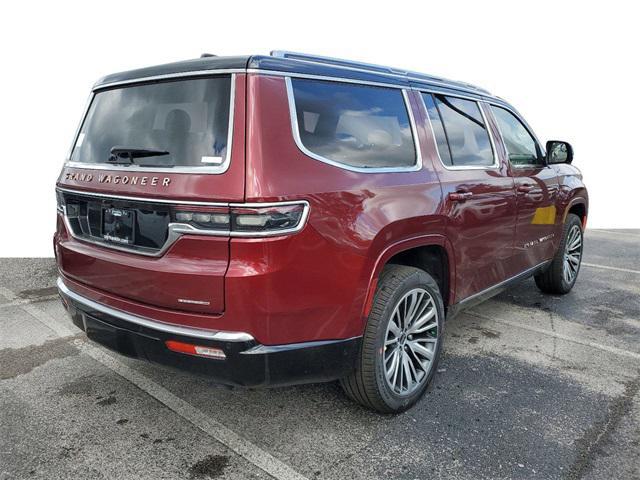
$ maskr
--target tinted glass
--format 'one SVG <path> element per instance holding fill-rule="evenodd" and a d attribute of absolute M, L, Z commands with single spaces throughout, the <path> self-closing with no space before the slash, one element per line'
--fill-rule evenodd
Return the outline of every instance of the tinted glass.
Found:
<path fill-rule="evenodd" d="M 435 104 L 442 120 L 444 132 L 448 141 L 451 159 L 451 163 L 455 166 L 489 166 L 494 164 L 494 156 L 488 132 L 478 104 L 474 101 L 434 94 Z"/>
<path fill-rule="evenodd" d="M 221 77 L 167 82 L 134 86 L 103 91 L 96 94 L 89 109 L 71 157 L 72 161 L 90 163 L 107 163 L 113 146 L 131 147 L 169 152 L 169 155 L 134 158 L 135 164 L 140 165 L 168 167 L 175 166 L 204 166 L 222 163 L 227 151 L 231 79 L 229 75 Z"/>
<path fill-rule="evenodd" d="M 348 84 L 335 82 L 292 79 L 292 83 L 299 133 L 302 144 L 313 153 L 336 162 L 355 167 L 373 168 L 388 167 L 408 167 L 416 164 L 416 153 L 407 110 L 401 90 Z"/>
<path fill-rule="evenodd" d="M 422 94 L 426 106 L 429 119 L 433 128 L 439 154 L 442 161 L 445 165 L 451 166 L 452 164 L 451 156 L 441 118 L 432 95 L 427 93 Z"/>
<path fill-rule="evenodd" d="M 492 106 L 492 110 L 497 122 L 508 153 L 510 162 L 514 165 L 521 165 L 542 164 L 541 156 L 539 155 L 535 140 L 521 122 L 509 111 L 500 107 Z"/>

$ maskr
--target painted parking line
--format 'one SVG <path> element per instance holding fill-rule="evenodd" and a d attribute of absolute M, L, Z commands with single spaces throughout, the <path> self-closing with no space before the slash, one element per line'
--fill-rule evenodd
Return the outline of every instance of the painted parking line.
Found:
<path fill-rule="evenodd" d="M 582 262 L 581 265 L 583 266 L 607 270 L 617 271 L 629 273 L 640 274 L 640 270 L 635 270 L 623 268 L 609 266 L 597 264 Z"/>
<path fill-rule="evenodd" d="M 595 233 L 606 234 L 617 235 L 633 237 L 640 239 L 640 230 L 638 233 L 624 232 L 608 230 L 600 229 L 587 229 L 586 232 L 589 233 Z"/>
<path fill-rule="evenodd" d="M 616 355 L 634 359 L 640 361 L 640 353 L 619 348 L 594 342 L 578 337 L 559 333 L 543 328 L 495 317 L 491 317 L 469 310 L 466 314 L 485 320 L 541 334 L 588 347 L 608 352 Z"/>
<path fill-rule="evenodd" d="M 274 478 L 280 480 L 305 480 L 306 478 L 284 463 L 265 451 L 253 444 L 182 399 L 172 393 L 157 383 L 135 370 L 131 368 L 99 348 L 89 344 L 82 340 L 76 340 L 72 342 L 82 351 L 103 365 L 110 369 L 154 398 L 171 410 L 239 455 Z"/>
<path fill-rule="evenodd" d="M 204 432 L 272 477 L 277 480 L 307 480 L 307 478 L 296 471 L 291 467 L 242 437 L 157 383 L 110 355 L 100 348 L 92 345 L 81 339 L 76 339 L 73 343 L 81 351 L 100 363 L 131 383 Z M 65 322 L 61 322 L 43 310 L 32 304 L 20 304 L 18 306 L 60 337 L 65 337 L 77 334 L 80 331 Z M 0 293 L 9 300 L 16 299 L 15 294 L 4 287 L 0 287 Z"/>

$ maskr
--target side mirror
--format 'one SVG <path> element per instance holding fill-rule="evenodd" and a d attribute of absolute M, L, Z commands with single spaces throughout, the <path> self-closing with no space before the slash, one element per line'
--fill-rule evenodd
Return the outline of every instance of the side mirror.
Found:
<path fill-rule="evenodd" d="M 573 148 L 568 142 L 552 140 L 546 142 L 546 158 L 547 164 L 558 164 L 565 163 L 570 164 L 573 159 Z"/>

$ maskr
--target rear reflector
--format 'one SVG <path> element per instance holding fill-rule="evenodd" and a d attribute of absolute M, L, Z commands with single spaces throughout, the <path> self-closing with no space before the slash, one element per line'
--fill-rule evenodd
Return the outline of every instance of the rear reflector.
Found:
<path fill-rule="evenodd" d="M 171 340 L 165 342 L 167 348 L 175 352 L 217 359 L 225 359 L 226 357 L 225 353 L 220 349 L 212 347 L 195 345 Z"/>

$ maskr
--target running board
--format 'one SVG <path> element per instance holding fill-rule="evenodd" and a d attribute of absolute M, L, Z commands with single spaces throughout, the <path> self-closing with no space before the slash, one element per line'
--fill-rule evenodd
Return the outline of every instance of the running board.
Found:
<path fill-rule="evenodd" d="M 461 312 L 485 301 L 500 293 L 506 289 L 546 269 L 552 261 L 551 259 L 539 264 L 499 283 L 470 296 L 455 304 L 448 307 L 446 316 L 447 320 L 453 318 Z"/>

